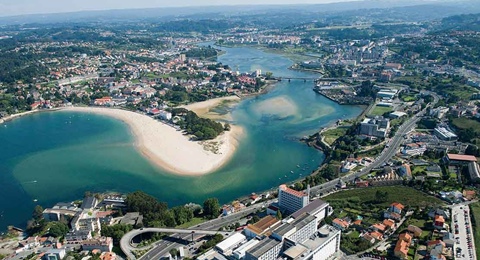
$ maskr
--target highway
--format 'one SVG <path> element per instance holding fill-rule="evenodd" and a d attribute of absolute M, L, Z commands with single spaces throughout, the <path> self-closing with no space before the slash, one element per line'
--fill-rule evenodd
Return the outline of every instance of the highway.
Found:
<path fill-rule="evenodd" d="M 390 139 L 388 143 L 388 147 L 385 147 L 381 154 L 369 165 L 361 169 L 360 171 L 349 174 L 346 176 L 329 181 L 320 185 L 315 186 L 311 188 L 311 193 L 316 195 L 322 193 L 322 194 L 330 191 L 335 188 L 339 181 L 342 180 L 345 182 L 349 182 L 353 181 L 358 178 L 367 174 L 372 170 L 382 165 L 392 158 L 396 153 L 400 147 L 404 139 L 404 135 L 410 131 L 426 112 L 427 109 L 430 105 L 424 109 L 419 112 L 415 115 L 402 124 L 398 129 L 394 137 Z M 431 106 L 435 105 L 439 100 L 439 96 L 432 92 L 425 92 L 423 93 L 431 95 L 434 97 L 434 101 L 432 102 Z"/>
<path fill-rule="evenodd" d="M 325 193 L 333 190 L 340 180 L 340 179 L 346 182 L 351 182 L 358 178 L 367 174 L 372 170 L 382 165 L 391 159 L 397 152 L 404 139 L 404 135 L 411 131 L 412 129 L 425 113 L 430 104 L 425 108 L 402 124 L 398 129 L 394 137 L 389 140 L 388 145 L 375 160 L 374 162 L 357 172 L 352 173 L 344 177 L 335 179 L 317 186 L 311 187 L 311 194 L 315 194 Z M 215 219 L 190 228 L 188 230 L 207 230 L 214 231 L 220 228 L 235 222 L 260 209 L 273 202 L 273 200 L 253 205 L 242 211 L 232 214 L 228 216 Z M 154 244 L 154 247 L 139 259 L 159 259 L 163 256 L 168 254 L 171 249 L 180 247 L 185 245 L 179 242 L 160 241 Z M 128 240 L 128 245 L 121 245 L 122 250 L 129 259 L 136 259 L 130 251 L 134 248 L 130 245 L 131 239 L 136 236 L 131 236 L 125 240 Z M 183 235 L 174 234 L 170 237 L 180 238 L 185 241 L 189 241 L 191 238 L 191 234 Z M 423 92 L 433 96 L 434 100 L 431 105 L 432 106 L 438 102 L 439 96 L 432 92 Z"/>
<path fill-rule="evenodd" d="M 123 236 L 120 242 L 121 247 L 123 251 L 130 251 L 139 249 L 134 247 L 130 244 L 134 237 L 146 233 L 169 233 L 188 234 L 191 236 L 192 232 L 194 234 L 210 235 L 221 234 L 224 236 L 228 236 L 228 233 L 232 232 L 226 232 L 206 230 L 194 229 L 185 229 L 163 228 L 143 228 L 141 229 L 136 229 L 129 232 Z"/>
<path fill-rule="evenodd" d="M 179 232 L 183 232 L 184 234 L 175 233 L 169 237 L 173 238 L 178 242 L 172 242 L 164 240 L 155 243 L 152 249 L 138 259 L 159 259 L 163 256 L 169 253 L 171 249 L 180 247 L 185 245 L 183 242 L 191 240 L 191 231 L 199 230 L 199 233 L 195 233 L 194 237 L 198 238 L 207 232 L 218 233 L 226 236 L 234 232 L 224 232 L 216 231 L 223 227 L 229 225 L 267 206 L 276 200 L 267 201 L 255 204 L 239 212 L 233 213 L 227 216 L 211 220 L 187 229 L 179 229 Z M 132 250 L 137 249 L 137 248 L 132 247 L 131 242 L 134 237 L 142 233 L 146 233 L 149 229 L 145 228 L 142 230 L 137 229 L 129 232 L 122 237 L 121 244 L 121 248 L 127 257 L 127 259 L 137 259 L 132 253 Z M 166 229 L 171 233 L 173 229 Z"/>

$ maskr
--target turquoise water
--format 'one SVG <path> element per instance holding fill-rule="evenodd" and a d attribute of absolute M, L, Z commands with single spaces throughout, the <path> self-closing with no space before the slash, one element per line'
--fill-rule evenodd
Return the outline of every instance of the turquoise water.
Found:
<path fill-rule="evenodd" d="M 305 176 L 325 159 L 322 153 L 299 142 L 297 138 L 310 134 L 340 118 L 350 118 L 359 115 L 362 108 L 350 106 L 340 106 L 312 92 L 312 82 L 293 81 L 280 83 L 267 94 L 246 99 L 232 110 L 233 122 L 244 127 L 246 134 L 231 161 L 218 171 L 201 177 L 188 177 L 172 175 L 153 166 L 134 149 L 132 136 L 127 126 L 120 121 L 103 116 L 73 112 L 45 112 L 17 119 L 0 126 L 0 213 L 0 231 L 10 224 L 21 226 L 29 219 L 34 205 L 51 206 L 57 202 L 78 199 L 87 191 L 99 192 L 110 191 L 126 192 L 142 190 L 172 205 L 194 202 L 200 203 L 207 197 L 218 197 L 224 203 L 249 193 L 262 191 Z M 287 70 L 292 62 L 281 56 L 247 48 L 225 48 L 226 54 L 220 57 L 219 61 L 241 71 L 252 71 L 256 69 L 270 71 L 279 76 L 312 77 L 311 74 Z M 281 110 L 267 103 L 280 99 L 288 102 L 280 104 Z"/>

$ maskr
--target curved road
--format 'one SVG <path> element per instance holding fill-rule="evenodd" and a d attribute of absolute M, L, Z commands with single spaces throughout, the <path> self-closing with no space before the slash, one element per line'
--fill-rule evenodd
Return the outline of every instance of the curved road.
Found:
<path fill-rule="evenodd" d="M 338 178 L 320 185 L 315 186 L 311 188 L 311 192 L 319 194 L 327 192 L 335 188 L 339 181 L 342 180 L 346 182 L 350 182 L 356 179 L 369 173 L 373 169 L 380 166 L 392 158 L 396 153 L 400 147 L 404 139 L 404 135 L 410 131 L 426 112 L 427 108 L 434 105 L 438 102 L 440 97 L 435 93 L 426 91 L 422 93 L 430 95 L 434 97 L 434 101 L 424 109 L 420 111 L 415 115 L 402 124 L 398 129 L 394 137 L 387 143 L 389 147 L 386 147 L 378 157 L 369 165 L 360 170 L 360 171 L 349 174 L 341 178 Z"/>
<path fill-rule="evenodd" d="M 195 226 L 188 229 L 178 229 L 186 232 L 179 237 L 184 240 L 190 240 L 192 231 L 198 230 L 197 237 L 201 234 L 207 234 L 202 232 L 213 232 L 213 234 L 217 234 L 227 235 L 234 232 L 226 232 L 214 231 L 223 227 L 234 223 L 250 214 L 251 214 L 260 209 L 267 206 L 275 200 L 271 200 L 264 202 L 254 204 L 247 208 L 239 212 L 233 213 L 227 216 L 214 219 Z M 169 253 L 172 248 L 177 248 L 185 245 L 180 243 L 165 241 L 160 241 L 153 244 L 153 248 L 141 257 L 139 259 L 157 259 Z M 134 230 L 122 236 L 121 243 L 121 249 L 127 257 L 127 259 L 137 259 L 132 253 L 132 251 L 140 249 L 131 246 L 130 241 L 137 235 L 130 235 L 130 233 L 141 230 Z M 178 234 L 182 232 L 176 232 L 176 229 L 167 229 L 176 233 L 171 236 L 178 238 Z M 144 233 L 149 232 L 147 228 L 143 228 Z M 142 233 L 137 233 L 138 235 Z"/>
<path fill-rule="evenodd" d="M 357 172 L 352 173 L 342 178 L 338 178 L 333 180 L 311 188 L 311 193 L 324 193 L 333 189 L 337 185 L 340 180 L 347 182 L 353 181 L 358 178 L 367 174 L 373 169 L 380 166 L 392 158 L 398 150 L 404 139 L 404 135 L 410 131 L 425 113 L 427 108 L 434 105 L 439 101 L 439 97 L 436 93 L 425 91 L 425 93 L 434 97 L 434 101 L 432 103 L 402 124 L 398 129 L 394 137 L 388 142 L 389 146 L 384 149 L 380 155 L 376 158 L 374 162 Z M 244 217 L 269 204 L 274 201 L 271 200 L 260 204 L 255 204 L 248 208 L 240 212 L 234 213 L 228 216 L 211 220 L 187 230 L 189 234 L 196 228 L 200 231 L 199 227 L 210 230 L 217 230 L 222 227 L 232 223 Z M 139 259 L 157 259 L 168 253 L 170 249 L 184 245 L 174 242 L 157 242 L 152 249 Z M 129 242 L 124 246 L 122 242 L 121 245 L 122 251 L 126 254 L 129 259 L 136 259 L 131 252 L 131 250 L 138 250 L 138 248 L 133 248 L 130 243 L 132 238 L 136 236 L 132 236 L 129 238 L 124 238 Z M 190 235 L 183 235 L 182 239 L 188 240 Z M 214 232 L 218 234 L 222 232 Z M 124 241 L 123 236 L 121 241 Z"/>
<path fill-rule="evenodd" d="M 123 252 L 127 252 L 127 251 L 131 252 L 133 250 L 138 250 L 139 248 L 134 247 L 130 244 L 134 237 L 146 233 L 167 233 L 190 234 L 199 234 L 210 235 L 221 234 L 224 236 L 228 236 L 229 232 L 215 231 L 195 229 L 185 229 L 163 228 L 143 228 L 141 229 L 136 229 L 129 232 L 123 236 L 120 242 L 120 246 Z"/>

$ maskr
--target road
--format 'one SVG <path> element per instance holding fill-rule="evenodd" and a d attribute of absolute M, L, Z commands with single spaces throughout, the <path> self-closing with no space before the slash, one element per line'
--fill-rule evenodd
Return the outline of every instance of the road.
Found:
<path fill-rule="evenodd" d="M 189 232 L 189 234 L 179 235 L 181 234 L 176 233 L 170 236 L 178 242 L 172 242 L 163 240 L 155 243 L 153 248 L 142 256 L 140 259 L 159 259 L 163 256 L 169 253 L 171 249 L 186 245 L 180 241 L 189 241 L 191 240 L 191 231 L 198 230 L 206 231 L 207 230 L 226 235 L 234 232 L 215 232 L 220 228 L 234 223 L 252 213 L 267 206 L 276 200 L 272 200 L 255 204 L 239 212 L 233 213 L 227 216 L 211 220 L 182 231 Z M 136 237 L 129 234 L 141 231 L 137 229 L 128 233 L 122 238 L 121 247 L 122 251 L 124 252 L 128 259 L 137 259 L 132 253 L 133 248 L 130 243 L 133 237 Z M 193 237 L 197 238 L 204 235 L 199 234 Z M 136 234 L 144 233 L 146 232 L 141 232 Z"/>
<path fill-rule="evenodd" d="M 389 144 L 376 159 L 374 162 L 357 172 L 352 173 L 342 178 L 338 178 L 323 184 L 315 186 L 311 188 L 311 194 L 316 194 L 325 193 L 334 189 L 340 179 L 346 182 L 351 182 L 358 178 L 367 174 L 373 169 L 382 165 L 393 157 L 400 147 L 404 139 L 404 135 L 410 131 L 426 112 L 427 107 L 403 123 L 398 129 L 394 137 L 390 139 Z M 235 222 L 244 217 L 267 205 L 274 201 L 269 201 L 259 204 L 255 204 L 240 212 L 234 213 L 228 216 L 212 220 L 196 226 L 189 229 L 215 230 Z M 178 242 L 171 242 L 163 241 L 155 244 L 153 248 L 141 257 L 140 259 L 158 259 L 167 254 L 168 254 L 171 249 L 180 247 L 185 245 Z M 136 259 L 131 252 L 129 247 L 124 249 L 122 246 L 122 251 L 126 254 L 129 259 Z M 435 105 L 439 101 L 439 96 L 432 92 L 423 92 L 433 96 L 434 100 L 431 105 Z M 179 237 L 184 240 L 189 240 L 191 235 L 186 235 L 180 236 L 174 233 L 173 237 Z"/>
<path fill-rule="evenodd" d="M 210 235 L 221 234 L 224 236 L 228 236 L 228 233 L 232 232 L 221 232 L 216 230 L 212 231 L 213 230 L 193 229 L 186 229 L 164 228 L 143 228 L 141 229 L 136 229 L 129 232 L 123 236 L 120 242 L 121 247 L 123 251 L 128 251 L 136 250 L 139 249 L 134 247 L 130 244 L 134 237 L 146 233 L 168 233 L 183 234 L 187 234 L 191 235 L 192 233 L 195 234 Z"/>
<path fill-rule="evenodd" d="M 428 106 L 402 124 L 398 129 L 394 137 L 389 140 L 388 145 L 375 160 L 374 162 L 357 172 L 352 173 L 344 177 L 335 179 L 317 186 L 312 187 L 311 190 L 312 194 L 316 194 L 325 193 L 330 191 L 335 188 L 339 181 L 342 180 L 345 182 L 349 182 L 353 181 L 358 178 L 367 174 L 372 170 L 382 165 L 393 157 L 396 153 L 400 147 L 404 139 L 404 135 L 410 131 L 426 112 Z M 433 96 L 435 100 L 432 102 L 432 106 L 438 102 L 440 97 L 436 94 L 432 92 L 423 92 Z"/>

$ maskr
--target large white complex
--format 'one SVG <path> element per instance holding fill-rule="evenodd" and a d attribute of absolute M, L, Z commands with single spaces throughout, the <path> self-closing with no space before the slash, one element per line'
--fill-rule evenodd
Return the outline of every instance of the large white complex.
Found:
<path fill-rule="evenodd" d="M 459 137 L 457 135 L 447 129 L 448 128 L 442 127 L 438 127 L 434 129 L 434 131 L 435 135 L 440 139 L 450 141 L 455 140 Z"/>
<path fill-rule="evenodd" d="M 278 201 L 280 209 L 288 213 L 292 213 L 299 210 L 304 207 L 308 205 L 309 201 L 309 194 L 302 191 L 297 191 L 287 187 L 286 185 L 280 185 L 278 193 Z"/>
<path fill-rule="evenodd" d="M 381 117 L 377 117 L 373 119 L 367 118 L 366 117 L 362 123 L 361 121 L 359 134 L 362 135 L 377 137 L 384 138 L 387 134 L 388 130 L 390 127 L 390 123 L 388 119 Z"/>
<path fill-rule="evenodd" d="M 269 237 L 256 237 L 261 241 L 246 251 L 245 256 L 245 260 L 273 260 L 277 259 L 300 260 L 318 260 L 337 259 L 339 250 L 341 231 L 329 225 L 325 225 L 319 229 L 318 226 L 323 219 L 330 214 L 332 210 L 328 203 L 320 200 L 316 200 L 305 207 L 294 213 L 291 217 L 284 220 L 282 225 L 275 229 Z"/>

